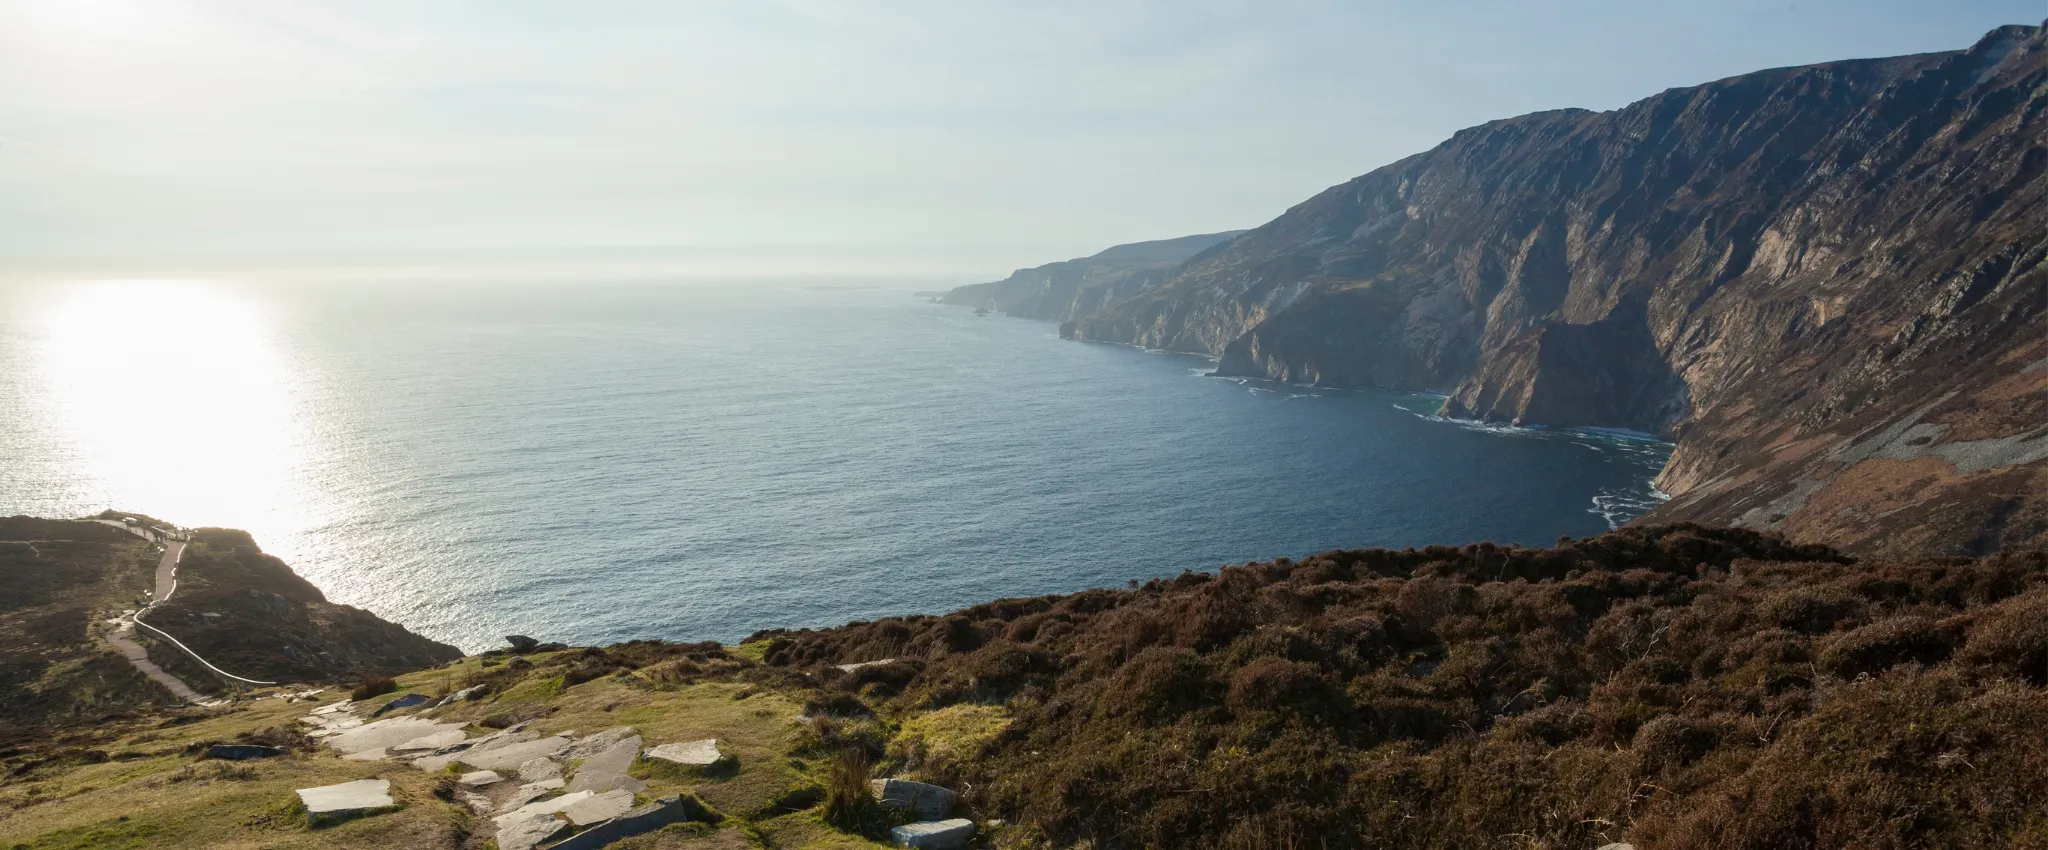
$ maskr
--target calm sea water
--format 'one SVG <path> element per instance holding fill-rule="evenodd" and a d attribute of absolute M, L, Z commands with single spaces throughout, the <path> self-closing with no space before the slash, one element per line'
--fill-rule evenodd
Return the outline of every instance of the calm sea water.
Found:
<path fill-rule="evenodd" d="M 1385 392 L 1327 391 L 1206 377 L 1205 359 L 1057 339 L 1054 326 L 922 303 L 905 286 L 707 285 L 298 286 L 130 282 L 0 289 L 0 513 L 79 515 L 118 505 L 187 525 L 242 526 L 331 596 L 476 651 L 513 632 L 580 644 L 643 637 L 734 640 L 758 628 L 831 624 L 889 614 L 937 612 L 1002 596 L 1062 592 L 1260 558 L 1348 547 L 1496 541 L 1535 544 L 1601 532 L 1655 502 L 1647 483 L 1669 454 L 1662 444 L 1599 435 L 1477 427 L 1427 418 L 1438 398 Z"/>

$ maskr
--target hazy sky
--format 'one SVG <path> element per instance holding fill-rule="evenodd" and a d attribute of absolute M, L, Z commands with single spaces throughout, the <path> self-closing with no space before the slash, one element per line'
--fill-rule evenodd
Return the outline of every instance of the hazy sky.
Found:
<path fill-rule="evenodd" d="M 1998 23 L 2040 23 L 2044 0 L 1577 2 L 987 2 L 935 0 L 685 2 L 0 0 L 0 270 L 357 264 L 649 264 L 696 272 L 943 271 L 977 279 L 1127 241 L 1257 225 L 1318 190 L 1437 143 L 1457 128 L 1552 107 L 1613 108 L 1665 89 L 1766 67 L 1964 47 Z"/>

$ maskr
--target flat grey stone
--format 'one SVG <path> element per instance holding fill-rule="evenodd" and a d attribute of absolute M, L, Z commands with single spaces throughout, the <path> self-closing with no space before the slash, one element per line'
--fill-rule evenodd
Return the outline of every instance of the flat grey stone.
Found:
<path fill-rule="evenodd" d="M 500 822 L 495 839 L 499 850 L 532 850 L 564 833 L 570 828 L 569 824 L 550 813 L 525 817 L 507 822 Z"/>
<path fill-rule="evenodd" d="M 376 748 L 389 748 L 444 731 L 462 729 L 463 723 L 441 723 L 418 717 L 398 717 L 368 723 L 325 740 L 325 745 L 344 753 L 353 753 Z"/>
<path fill-rule="evenodd" d="M 585 799 L 561 811 L 576 826 L 586 826 L 622 815 L 634 807 L 634 792 L 620 790 L 612 790 Z"/>
<path fill-rule="evenodd" d="M 268 746 L 247 744 L 215 744 L 208 747 L 207 756 L 214 759 L 231 760 L 241 760 L 282 756 L 286 751 L 280 748 Z"/>
<path fill-rule="evenodd" d="M 596 850 L 627 837 L 652 831 L 671 824 L 692 820 L 711 821 L 710 813 L 693 799 L 677 795 L 666 797 L 591 826 L 553 846 L 552 850 Z"/>
<path fill-rule="evenodd" d="M 502 814 L 514 811 L 563 787 L 564 783 L 560 778 L 543 782 L 522 785 L 517 788 L 497 807 L 496 811 Z"/>
<path fill-rule="evenodd" d="M 680 764 L 700 767 L 715 764 L 723 755 L 718 749 L 716 739 L 706 739 L 690 742 L 664 744 L 648 750 L 645 755 L 648 759 L 658 759 Z"/>
<path fill-rule="evenodd" d="M 583 791 L 566 794 L 550 799 L 530 802 L 509 813 L 496 816 L 493 821 L 501 827 L 521 819 L 535 815 L 547 815 L 551 816 L 587 799 L 597 796 L 594 792 Z"/>
<path fill-rule="evenodd" d="M 394 752 L 402 753 L 420 751 L 434 751 L 461 743 L 467 739 L 467 735 L 459 728 L 439 731 L 432 734 L 401 743 L 390 748 Z"/>
<path fill-rule="evenodd" d="M 475 788 L 489 785 L 504 781 L 504 777 L 494 770 L 483 770 L 464 774 L 457 778 L 458 783 L 464 786 Z"/>
<path fill-rule="evenodd" d="M 415 759 L 411 762 L 415 767 L 430 773 L 437 773 L 442 771 L 450 764 L 456 763 L 459 756 L 455 754 L 448 755 L 434 755 Z"/>
<path fill-rule="evenodd" d="M 879 803 L 884 807 L 909 810 L 918 818 L 929 821 L 945 817 L 951 810 L 958 797 L 957 793 L 943 787 L 930 784 L 897 779 L 878 779 L 870 781 L 870 788 Z"/>
<path fill-rule="evenodd" d="M 342 819 L 394 807 L 396 803 L 389 794 L 390 781 L 381 779 L 364 779 L 340 784 L 297 790 L 297 794 L 312 820 L 322 822 Z"/>
<path fill-rule="evenodd" d="M 423 705 L 429 702 L 431 698 L 417 693 L 406 693 L 386 703 L 373 712 L 371 716 L 379 716 L 388 712 Z"/>
<path fill-rule="evenodd" d="M 571 742 L 567 738 L 549 737 L 486 749 L 474 748 L 458 755 L 458 760 L 478 769 L 505 770 L 514 769 L 532 759 L 549 757 Z"/>
<path fill-rule="evenodd" d="M 388 753 L 385 748 L 379 747 L 348 754 L 343 756 L 344 760 L 359 761 L 376 761 L 388 759 Z"/>
<path fill-rule="evenodd" d="M 477 739 L 471 742 L 470 751 L 480 753 L 515 744 L 539 739 L 541 737 L 537 732 L 525 731 L 516 726 Z"/>
<path fill-rule="evenodd" d="M 835 668 L 843 672 L 850 673 L 866 667 L 877 666 L 893 663 L 896 659 L 891 658 L 874 661 L 835 665 Z"/>
<path fill-rule="evenodd" d="M 618 743 L 638 735 L 633 727 L 615 727 L 578 739 L 560 754 L 560 758 L 567 760 L 590 758 L 608 750 Z"/>
<path fill-rule="evenodd" d="M 614 779 L 625 775 L 627 771 L 639 757 L 642 741 L 637 735 L 617 742 L 584 762 L 576 771 L 569 786 L 569 791 L 606 791 L 614 789 Z"/>
<path fill-rule="evenodd" d="M 610 790 L 621 790 L 636 794 L 642 793 L 648 790 L 648 786 L 642 781 L 629 775 L 621 774 L 615 776 L 610 784 Z"/>
<path fill-rule="evenodd" d="M 1611 843 L 1598 848 L 1598 850 L 1636 850 L 1633 844 L 1625 843 Z"/>
<path fill-rule="evenodd" d="M 953 850 L 965 847 L 974 834 L 975 827 L 972 821 L 965 819 L 951 819 L 940 821 L 926 821 L 896 827 L 891 830 L 892 841 L 897 847 L 912 848 L 927 848 L 931 850 Z"/>
<path fill-rule="evenodd" d="M 559 779 L 563 777 L 563 770 L 561 764 L 545 757 L 541 757 L 528 760 L 520 764 L 516 770 L 522 781 L 533 782 L 550 779 Z"/>

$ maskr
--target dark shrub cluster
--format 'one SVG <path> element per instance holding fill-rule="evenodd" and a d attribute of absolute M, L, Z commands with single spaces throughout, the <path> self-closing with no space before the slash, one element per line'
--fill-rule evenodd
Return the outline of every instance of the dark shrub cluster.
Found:
<path fill-rule="evenodd" d="M 1623 839 L 1654 848 L 2048 846 L 2048 625 L 2048 555 L 2029 553 L 1897 563 L 1855 562 L 1833 551 L 1745 531 L 1674 525 L 1627 529 L 1542 550 L 1498 545 L 1337 551 L 1064 596 L 1001 600 L 942 616 L 897 618 L 825 630 L 764 632 L 766 663 L 822 684 L 818 707 L 854 697 L 886 718 L 968 702 L 1006 705 L 1014 719 L 976 758 L 953 761 L 937 779 L 969 790 L 968 803 L 1055 844 L 1090 842 L 1096 847 L 1590 847 Z M 830 665 L 896 658 L 842 675 Z"/>

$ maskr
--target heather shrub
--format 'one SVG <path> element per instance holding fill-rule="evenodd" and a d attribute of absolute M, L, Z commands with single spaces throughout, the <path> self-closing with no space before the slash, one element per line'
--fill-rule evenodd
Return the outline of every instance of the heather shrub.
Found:
<path fill-rule="evenodd" d="M 935 775 L 962 789 L 975 816 L 1007 819 L 1019 846 L 1163 847 L 1588 848 L 1621 841 L 1657 848 L 2048 846 L 2048 784 L 2048 690 L 2048 555 L 1869 563 L 1754 532 L 1683 525 L 1636 527 L 1543 549 L 1488 544 L 1340 551 L 1155 579 L 1124 588 L 988 603 L 940 617 L 904 617 L 831 629 L 768 632 L 767 667 L 747 673 L 860 697 L 876 719 L 807 718 L 806 742 L 817 753 L 851 750 Z M 828 665 L 892 657 L 900 661 L 839 676 Z"/>

